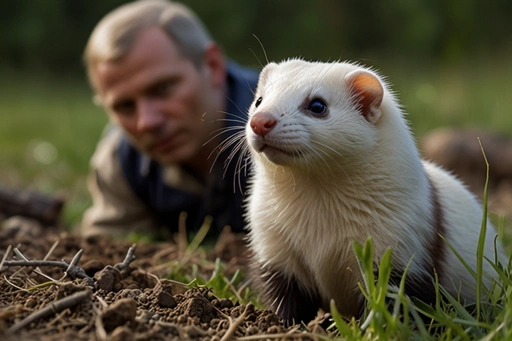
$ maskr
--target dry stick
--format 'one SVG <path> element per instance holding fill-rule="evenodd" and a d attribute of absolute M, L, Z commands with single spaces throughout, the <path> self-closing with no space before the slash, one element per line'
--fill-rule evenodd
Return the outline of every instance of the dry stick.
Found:
<path fill-rule="evenodd" d="M 12 326 L 8 329 L 8 333 L 15 333 L 21 329 L 25 328 L 31 323 L 43 318 L 47 317 L 60 312 L 64 310 L 72 307 L 80 303 L 86 299 L 91 297 L 91 290 L 85 290 L 73 294 L 60 300 L 54 302 L 42 309 L 38 311 L 33 313 L 23 320 L 16 324 Z"/>
<path fill-rule="evenodd" d="M 20 269 L 16 270 L 13 274 L 11 274 L 10 278 L 14 278 L 14 276 L 15 276 L 19 275 L 17 274 L 23 271 L 21 267 Z M 27 281 L 28 282 L 33 285 L 34 283 L 31 279 L 27 277 L 26 279 Z M 21 247 L 21 244 L 19 244 L 14 248 L 18 248 Z M 0 272 L 2 272 L 1 268 L 0 267 Z"/>
<path fill-rule="evenodd" d="M 249 304 L 247 304 L 245 309 L 243 313 L 233 322 L 230 316 L 229 318 L 230 326 L 226 332 L 223 336 L 220 341 L 227 341 L 231 339 L 236 331 L 236 330 L 245 319 L 247 315 Z"/>
<path fill-rule="evenodd" d="M 10 245 L 9 245 L 1 261 L 0 262 L 0 271 L 2 268 L 4 263 L 9 255 L 11 251 L 12 246 Z"/>
<path fill-rule="evenodd" d="M 94 296 L 98 301 L 102 307 L 103 308 L 107 308 L 108 306 L 108 305 L 104 299 L 100 296 L 96 294 L 94 294 Z"/>
<path fill-rule="evenodd" d="M 81 269 L 76 266 L 80 259 L 83 253 L 83 249 L 80 249 L 75 255 L 72 259 L 69 265 L 65 271 L 63 277 L 58 281 L 61 281 L 68 276 L 72 278 L 76 278 L 76 272 L 77 272 L 76 268 L 80 269 L 82 272 L 83 270 Z M 94 286 L 94 282 L 90 282 L 91 286 Z M 64 260 L 61 261 L 65 262 Z"/>
<path fill-rule="evenodd" d="M 119 264 L 114 265 L 114 267 L 121 271 L 122 270 L 129 268 L 130 263 L 134 261 L 136 257 L 135 257 L 134 253 L 135 253 L 136 246 L 134 243 L 129 249 L 126 256 L 122 263 L 117 263 Z"/>
<path fill-rule="evenodd" d="M 43 259 L 43 260 L 47 260 L 49 257 L 53 252 L 55 250 L 59 243 L 59 240 L 55 241 L 54 243 L 46 255 Z"/>
<path fill-rule="evenodd" d="M 55 281 L 54 279 L 49 276 L 48 276 L 41 271 L 37 266 L 34 270 L 34 272 L 42 276 L 51 281 Z M 30 261 L 26 256 L 21 253 L 18 248 L 14 248 L 14 252 L 17 256 L 21 258 L 25 261 Z"/>
<path fill-rule="evenodd" d="M 258 340 L 279 339 L 283 338 L 288 339 L 297 339 L 301 340 L 306 336 L 318 341 L 319 339 L 318 335 L 308 332 L 300 332 L 299 329 L 301 328 L 297 326 L 285 333 L 271 334 L 265 334 L 246 336 L 238 337 L 236 341 L 249 341 Z"/>
<path fill-rule="evenodd" d="M 58 321 L 62 320 L 63 316 L 69 311 L 66 309 L 65 309 L 59 313 L 54 319 L 46 324 L 46 328 L 51 327 L 57 323 Z"/>
<path fill-rule="evenodd" d="M 9 267 L 19 266 L 32 267 L 47 266 L 60 268 L 64 270 L 67 270 L 69 266 L 66 262 L 61 261 L 37 260 L 24 260 L 22 261 L 6 261 L 4 262 L 4 266 Z"/>
<path fill-rule="evenodd" d="M 84 251 L 82 250 L 84 249 L 80 249 L 75 256 L 74 256 L 69 265 L 68 270 L 73 266 L 76 266 L 80 259 Z"/>
<path fill-rule="evenodd" d="M 80 249 L 77 253 L 73 258 L 65 272 L 65 276 L 67 275 L 73 279 L 76 278 L 82 278 L 86 279 L 88 285 L 94 288 L 95 286 L 94 280 L 86 274 L 84 270 L 76 265 L 79 261 L 83 253 L 83 249 Z"/>
<path fill-rule="evenodd" d="M 4 276 L 4 280 L 10 285 L 15 288 L 21 291 L 29 293 L 30 291 L 21 287 L 18 286 L 8 280 L 6 276 Z"/>
<path fill-rule="evenodd" d="M 96 330 L 95 328 L 97 338 L 101 341 L 104 341 L 108 339 L 108 335 L 104 327 L 101 316 L 101 312 L 97 307 L 93 305 L 92 308 L 96 315 L 94 319 L 95 320 L 95 324 Z"/>
<path fill-rule="evenodd" d="M 44 261 L 30 260 L 25 256 L 16 248 L 14 248 L 14 252 L 24 261 L 6 261 L 2 264 L 7 267 L 12 266 L 49 266 L 58 267 L 64 269 L 66 274 L 70 276 L 72 279 L 77 278 L 81 278 L 86 279 L 88 285 L 94 288 L 95 286 L 94 279 L 87 275 L 84 270 L 76 265 L 80 259 L 83 253 L 83 249 L 80 249 L 69 264 L 64 261 Z M 128 268 L 130 263 L 136 258 L 134 254 L 135 252 L 135 245 L 132 245 L 129 249 L 125 258 L 122 263 L 117 263 L 114 267 L 120 270 Z M 50 278 L 37 269 L 37 273 L 56 282 L 55 280 Z"/>
<path fill-rule="evenodd" d="M 303 339 L 306 335 L 314 340 L 318 340 L 318 337 L 316 335 L 309 333 L 302 333 L 292 334 L 286 333 L 282 333 L 280 334 L 265 334 L 257 335 L 245 336 L 237 338 L 237 341 L 250 341 L 259 340 L 280 339 L 284 338 L 289 339 Z"/>
<path fill-rule="evenodd" d="M 81 278 L 86 279 L 88 285 L 94 288 L 94 279 L 90 277 L 86 274 L 84 270 L 76 266 L 71 266 L 63 261 L 50 261 L 28 260 L 23 261 L 8 261 L 4 262 L 4 266 L 10 267 L 15 266 L 31 266 L 35 267 L 44 266 L 48 266 L 57 267 L 65 270 L 68 275 L 72 278 Z M 42 275 L 46 277 L 43 273 L 39 271 L 38 274 Z M 50 280 L 55 281 L 55 280 L 50 278 Z"/>
<path fill-rule="evenodd" d="M 36 260 L 30 260 L 25 256 L 16 248 L 14 248 L 14 252 L 24 261 L 5 261 L 2 265 L 9 266 L 33 266 L 37 267 L 42 266 L 49 266 L 61 268 L 65 270 L 65 275 L 61 280 L 67 275 L 73 279 L 76 278 L 81 278 L 86 279 L 88 285 L 95 288 L 94 280 L 86 274 L 84 270 L 77 266 L 76 265 L 80 259 L 84 251 L 80 249 L 68 265 L 64 260 L 60 261 Z M 54 279 L 46 275 L 37 268 L 33 271 L 54 282 L 59 282 Z M 1 273 L 1 266 L 0 271 Z"/>

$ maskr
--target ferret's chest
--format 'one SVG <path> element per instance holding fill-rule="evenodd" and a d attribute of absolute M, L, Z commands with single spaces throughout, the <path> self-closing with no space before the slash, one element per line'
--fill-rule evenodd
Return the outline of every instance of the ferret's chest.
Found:
<path fill-rule="evenodd" d="M 397 236 L 407 227 L 408 223 L 396 218 L 401 214 L 387 214 L 391 212 L 399 212 L 400 207 L 388 206 L 397 204 L 384 197 L 380 198 L 375 191 L 370 191 L 366 194 L 355 190 L 351 192 L 340 188 L 337 184 L 302 183 L 299 177 L 289 177 L 288 183 L 282 184 L 275 175 L 273 180 L 269 179 L 257 181 L 257 185 L 253 189 L 249 210 L 253 238 L 259 246 L 255 249 L 260 253 L 260 259 L 274 263 L 287 264 L 290 258 L 296 259 L 298 263 L 307 264 L 308 269 L 318 269 L 318 275 L 325 274 L 342 273 L 357 266 L 354 255 L 353 247 L 354 241 L 363 245 L 369 236 L 374 239 L 374 254 L 378 257 L 384 253 L 388 247 L 397 248 Z M 403 255 L 408 256 L 417 251 L 416 245 L 405 245 Z"/>
<path fill-rule="evenodd" d="M 343 268 L 351 265 L 342 264 L 344 259 L 350 259 L 352 254 L 352 243 L 356 241 L 363 243 L 371 233 L 371 226 L 378 225 L 379 217 L 374 215 L 371 209 L 352 205 L 353 201 L 348 200 L 333 187 L 323 189 L 318 185 L 305 187 L 301 185 L 300 179 L 295 179 L 295 183 L 280 187 L 275 183 L 258 182 L 258 186 L 254 188 L 250 205 L 250 214 L 251 228 L 257 240 L 266 241 L 258 249 L 263 252 L 262 257 L 269 260 L 278 258 L 285 263 L 291 256 L 301 261 L 309 264 L 313 267 L 330 259 L 327 263 Z"/>

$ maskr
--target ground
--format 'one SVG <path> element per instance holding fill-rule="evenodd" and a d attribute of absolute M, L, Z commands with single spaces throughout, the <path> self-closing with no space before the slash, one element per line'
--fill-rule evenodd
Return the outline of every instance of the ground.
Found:
<path fill-rule="evenodd" d="M 312 340 L 325 333 L 320 324 L 314 322 L 307 328 L 299 326 L 286 327 L 272 311 L 257 308 L 251 304 L 241 304 L 216 297 L 209 288 L 204 286 L 186 287 L 164 277 L 175 267 L 180 266 L 184 272 L 197 273 L 208 278 L 215 269 L 215 259 L 222 259 L 225 263 L 224 273 L 229 274 L 239 269 L 245 270 L 248 261 L 244 244 L 239 237 L 228 232 L 224 233 L 211 251 L 189 255 L 177 243 L 139 243 L 134 246 L 128 242 L 101 238 L 86 238 L 51 228 L 47 228 L 29 220 L 13 218 L 0 233 L 0 261 L 4 264 L 0 268 L 0 339 L 5 340 L 185 340 L 220 340 L 297 339 Z M 32 261 L 41 260 L 54 261 L 53 266 L 27 267 L 8 262 L 21 261 L 23 256 Z M 67 269 L 67 264 L 72 264 L 80 249 L 84 252 L 74 266 Z"/>

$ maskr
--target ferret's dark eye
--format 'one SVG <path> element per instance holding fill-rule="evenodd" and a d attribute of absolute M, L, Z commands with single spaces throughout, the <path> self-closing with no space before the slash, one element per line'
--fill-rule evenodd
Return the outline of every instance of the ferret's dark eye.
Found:
<path fill-rule="evenodd" d="M 319 99 L 313 99 L 309 104 L 307 108 L 307 110 L 311 112 L 313 116 L 320 117 L 324 115 L 327 111 L 327 106 L 323 100 Z"/>
<path fill-rule="evenodd" d="M 261 104 L 262 100 L 262 97 L 259 97 L 255 103 L 255 107 L 257 107 Z"/>

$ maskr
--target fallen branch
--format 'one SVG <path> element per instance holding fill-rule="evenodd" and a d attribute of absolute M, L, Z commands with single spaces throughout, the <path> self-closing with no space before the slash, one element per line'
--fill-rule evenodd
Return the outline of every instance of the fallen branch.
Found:
<path fill-rule="evenodd" d="M 47 261 L 29 260 L 27 261 L 5 261 L 3 264 L 4 267 L 12 267 L 17 266 L 34 267 L 47 266 L 60 268 L 66 271 L 66 272 L 72 279 L 77 278 L 81 278 L 86 279 L 88 285 L 95 288 L 94 279 L 90 277 L 86 274 L 84 270 L 76 266 L 72 266 L 63 261 Z M 0 268 L 0 272 L 2 271 Z"/>
<path fill-rule="evenodd" d="M 231 340 L 235 333 L 237 328 L 243 323 L 248 313 L 248 309 L 250 305 L 251 304 L 248 304 L 242 314 L 234 321 L 233 321 L 231 317 L 228 316 L 229 321 L 230 325 L 228 329 L 221 339 L 220 341 L 226 341 Z"/>
<path fill-rule="evenodd" d="M 14 253 L 24 261 L 30 261 L 30 259 L 25 256 L 18 248 L 14 248 Z M 55 281 L 54 279 L 49 276 L 48 276 L 41 271 L 37 266 L 34 270 L 34 272 L 42 276 L 51 281 Z"/>
<path fill-rule="evenodd" d="M 7 258 L 10 254 L 12 246 L 10 245 L 9 245 L 1 261 L 0 262 L 0 273 L 1 271 L 1 270 L 3 266 L 3 265 Z"/>
<path fill-rule="evenodd" d="M 65 202 L 63 197 L 56 196 L 52 196 L 35 191 L 26 189 L 11 188 L 0 184 L 0 212 L 3 213 L 6 217 L 21 216 L 32 218 L 38 220 L 44 224 L 53 225 L 57 224 L 63 207 Z"/>
<path fill-rule="evenodd" d="M 126 256 L 122 263 L 117 263 L 119 264 L 114 265 L 114 267 L 121 271 L 125 269 L 128 269 L 131 262 L 133 262 L 136 258 L 134 254 L 135 252 L 136 247 L 134 243 L 129 249 Z"/>
<path fill-rule="evenodd" d="M 42 309 L 33 313 L 23 320 L 16 324 L 12 326 L 8 329 L 8 333 L 15 333 L 31 324 L 31 323 L 43 318 L 56 314 L 64 310 L 72 307 L 80 303 L 89 297 L 90 300 L 92 294 L 90 290 L 85 290 L 73 294 L 60 300 L 54 302 Z"/>
<path fill-rule="evenodd" d="M 95 288 L 94 279 L 87 275 L 84 270 L 76 265 L 78 262 L 84 250 L 79 250 L 72 260 L 70 264 L 64 261 L 36 260 L 30 260 L 25 256 L 16 248 L 14 248 L 15 253 L 24 260 L 18 261 L 4 261 L 2 266 L 7 267 L 19 266 L 34 267 L 47 266 L 60 268 L 64 270 L 66 275 L 67 275 L 73 279 L 78 278 L 82 278 L 86 280 L 88 285 Z M 39 274 L 49 279 L 54 281 L 39 270 L 36 270 L 38 274 Z M 0 272 L 2 272 L 2 268 L 0 268 Z"/>
<path fill-rule="evenodd" d="M 89 287 L 96 288 L 94 279 L 87 275 L 84 270 L 76 265 L 79 261 L 83 253 L 82 249 L 78 251 L 69 264 L 65 261 L 37 260 L 30 260 L 25 256 L 16 248 L 14 248 L 14 253 L 24 260 L 18 261 L 8 261 L 2 260 L 2 266 L 0 269 L 0 274 L 3 270 L 2 267 L 11 267 L 17 266 L 34 267 L 47 266 L 60 268 L 64 270 L 65 274 L 72 279 L 79 278 L 85 279 Z M 133 245 L 128 251 L 123 262 L 116 264 L 114 267 L 120 271 L 128 269 L 131 262 L 135 261 L 135 245 Z M 40 270 L 36 269 L 37 273 L 53 281 L 57 282 L 44 274 Z"/>

